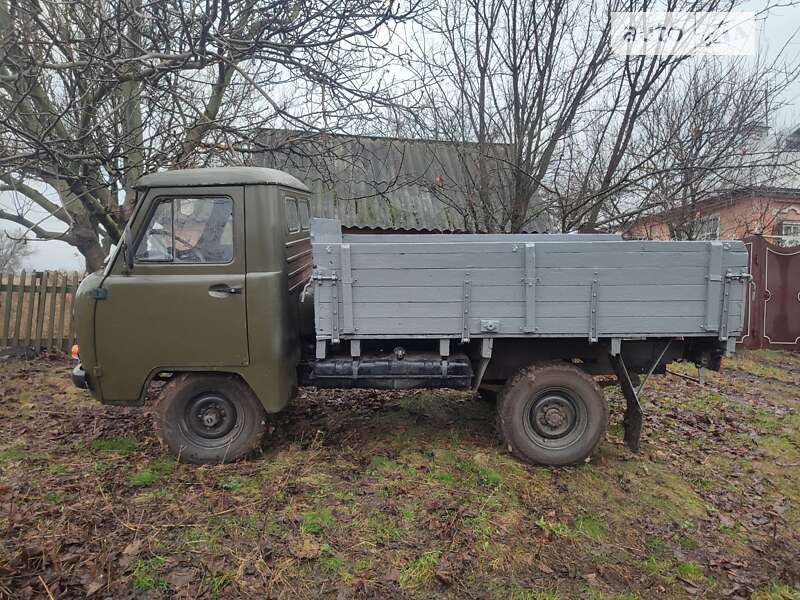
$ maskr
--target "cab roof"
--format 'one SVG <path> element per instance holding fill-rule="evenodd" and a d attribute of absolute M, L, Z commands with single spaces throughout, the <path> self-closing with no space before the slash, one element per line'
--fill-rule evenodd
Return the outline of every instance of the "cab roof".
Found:
<path fill-rule="evenodd" d="M 142 176 L 134 184 L 134 189 L 143 189 L 157 187 L 188 187 L 238 185 L 276 185 L 308 192 L 308 187 L 295 177 L 287 173 L 276 169 L 257 167 L 218 167 L 216 168 L 199 168 L 163 171 Z"/>

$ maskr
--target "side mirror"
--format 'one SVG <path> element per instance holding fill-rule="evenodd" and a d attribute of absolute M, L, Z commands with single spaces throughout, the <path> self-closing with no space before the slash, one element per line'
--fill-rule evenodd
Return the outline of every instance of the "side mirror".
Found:
<path fill-rule="evenodd" d="M 133 269 L 134 256 L 133 239 L 129 224 L 126 225 L 123 231 L 123 253 L 126 266 L 129 272 Z"/>

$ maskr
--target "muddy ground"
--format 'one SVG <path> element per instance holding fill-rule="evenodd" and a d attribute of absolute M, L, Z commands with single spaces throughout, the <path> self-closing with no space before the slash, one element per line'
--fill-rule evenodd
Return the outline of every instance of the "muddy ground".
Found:
<path fill-rule="evenodd" d="M 647 414 L 642 455 L 634 456 L 622 446 L 621 400 L 615 387 L 607 388 L 613 420 L 598 455 L 587 465 L 557 470 L 524 466 L 503 452 L 494 428 L 494 405 L 464 394 L 431 392 L 306 391 L 288 412 L 274 419 L 262 456 L 233 465 L 195 467 L 176 463 L 157 445 L 147 410 L 102 407 L 68 384 L 69 363 L 55 358 L 0 361 L 0 598 L 62 598 L 259 598 L 356 597 L 560 599 L 741 598 L 784 600 L 800 598 L 800 355 L 751 351 L 731 361 L 703 387 L 674 374 L 653 377 L 644 403 Z M 694 368 L 672 365 L 674 371 L 694 375 Z"/>

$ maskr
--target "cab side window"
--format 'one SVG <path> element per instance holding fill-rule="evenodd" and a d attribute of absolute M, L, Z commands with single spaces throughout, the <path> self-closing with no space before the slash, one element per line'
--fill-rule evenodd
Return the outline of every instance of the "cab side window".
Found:
<path fill-rule="evenodd" d="M 135 262 L 172 262 L 174 252 L 172 200 L 159 202 L 147 226 L 145 233 L 138 246 L 135 255 Z"/>
<path fill-rule="evenodd" d="M 233 261 L 233 202 L 230 198 L 222 197 L 190 198 L 183 197 L 159 200 L 136 250 L 135 261 L 141 263 L 156 262 L 221 264 Z"/>
<path fill-rule="evenodd" d="M 298 202 L 299 219 L 301 228 L 304 230 L 308 230 L 309 228 L 310 210 L 309 212 L 309 203 L 307 199 L 300 199 L 296 202 Z"/>
<path fill-rule="evenodd" d="M 285 199 L 287 224 L 289 232 L 295 232 L 300 230 L 300 221 L 298 209 L 298 204 L 296 199 L 291 197 L 286 197 Z"/>

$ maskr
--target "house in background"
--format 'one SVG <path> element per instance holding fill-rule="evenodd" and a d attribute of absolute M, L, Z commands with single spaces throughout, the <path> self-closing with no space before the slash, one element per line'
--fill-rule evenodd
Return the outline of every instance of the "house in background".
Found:
<path fill-rule="evenodd" d="M 677 229 L 684 230 L 688 227 L 693 231 L 692 238 L 701 240 L 716 239 L 740 239 L 753 235 L 761 235 L 776 244 L 784 246 L 800 244 L 800 188 L 757 188 L 749 190 L 734 190 L 697 203 L 689 214 L 683 208 L 677 208 L 645 217 L 632 224 L 626 231 L 626 237 L 663 240 L 687 237 L 676 233 Z"/>
<path fill-rule="evenodd" d="M 643 217 L 630 225 L 625 231 L 626 237 L 653 239 L 741 239 L 754 235 L 762 236 L 772 243 L 783 246 L 800 244 L 800 127 L 796 127 L 783 134 L 768 135 L 761 140 L 762 150 L 773 151 L 778 148 L 783 152 L 780 165 L 769 170 L 769 177 L 764 176 L 761 184 L 720 191 L 689 206 L 679 206 Z"/>
<path fill-rule="evenodd" d="M 303 132 L 276 129 L 263 131 L 259 136 L 259 149 L 251 150 L 251 165 L 284 170 L 302 181 L 312 190 L 312 214 L 319 217 L 338 218 L 345 227 L 440 232 L 487 231 L 486 220 L 507 212 L 513 184 L 507 145 L 489 144 L 481 155 L 477 144 L 429 140 Z M 540 233 L 550 231 L 549 218 L 533 198 L 523 232 Z M 483 206 L 478 197 L 478 166 L 480 162 L 486 173 L 488 206 Z"/>

